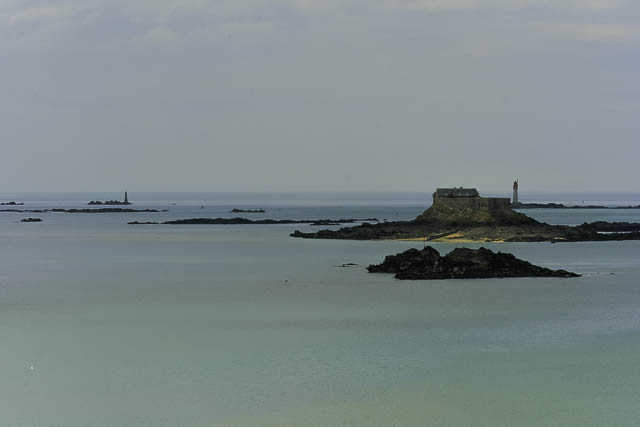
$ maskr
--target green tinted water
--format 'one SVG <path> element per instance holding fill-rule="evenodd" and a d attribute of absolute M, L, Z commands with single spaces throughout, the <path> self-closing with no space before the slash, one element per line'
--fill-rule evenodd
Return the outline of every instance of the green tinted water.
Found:
<path fill-rule="evenodd" d="M 518 279 L 420 282 L 398 282 L 388 276 L 367 274 L 366 265 L 417 244 L 404 242 L 303 241 L 286 237 L 292 230 L 308 226 L 126 226 L 127 215 L 88 216 L 49 214 L 41 224 L 21 224 L 17 213 L 0 215 L 0 420 L 7 426 L 442 426 L 636 426 L 639 421 L 640 242 L 485 245 L 551 268 L 564 268 L 586 274 L 580 279 Z M 411 216 L 419 207 L 316 207 L 280 208 L 279 217 Z M 227 207 L 206 208 L 204 214 L 198 206 L 174 208 L 169 213 L 134 216 L 138 221 L 168 217 L 219 216 Z M 533 215 L 563 223 L 580 223 L 594 212 L 532 211 Z M 640 211 L 623 211 L 624 220 L 640 221 Z M 346 262 L 358 263 L 354 268 L 335 267 Z M 435 246 L 444 253 L 454 247 L 442 244 Z"/>

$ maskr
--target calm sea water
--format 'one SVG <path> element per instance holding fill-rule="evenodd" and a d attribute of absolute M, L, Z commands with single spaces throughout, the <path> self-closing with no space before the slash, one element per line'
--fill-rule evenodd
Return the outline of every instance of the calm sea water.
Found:
<path fill-rule="evenodd" d="M 364 268 L 389 254 L 422 245 L 408 242 L 363 242 L 292 239 L 287 235 L 295 229 L 310 230 L 308 225 L 247 226 L 128 226 L 127 220 L 154 221 L 178 218 L 230 216 L 231 207 L 267 208 L 268 213 L 251 218 L 315 218 L 372 217 L 407 220 L 424 210 L 420 195 L 393 197 L 389 195 L 307 197 L 286 195 L 149 194 L 142 197 L 131 195 L 139 207 L 169 208 L 167 213 L 100 214 L 0 214 L 0 426 L 155 426 L 636 426 L 640 421 L 640 242 L 484 244 L 544 266 L 569 269 L 585 275 L 577 279 L 523 279 L 399 282 L 387 275 L 369 275 Z M 601 219 L 640 222 L 640 210 L 531 210 L 526 213 L 548 223 L 574 224 Z M 96 195 L 1 195 L 0 200 L 25 200 L 25 208 L 78 207 Z M 607 197 L 578 195 L 557 200 L 633 202 L 634 196 Z M 19 223 L 25 216 L 40 216 L 43 223 Z M 439 244 L 436 248 L 445 253 L 455 246 Z M 349 261 L 359 265 L 347 268 L 337 267 Z"/>

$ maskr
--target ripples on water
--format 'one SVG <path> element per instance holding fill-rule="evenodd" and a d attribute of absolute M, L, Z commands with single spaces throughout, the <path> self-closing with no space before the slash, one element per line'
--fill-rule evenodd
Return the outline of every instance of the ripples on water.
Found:
<path fill-rule="evenodd" d="M 580 279 L 517 279 L 417 282 L 399 282 L 386 275 L 368 275 L 363 268 L 389 254 L 420 245 L 407 242 L 319 241 L 288 238 L 293 229 L 312 229 L 306 225 L 246 226 L 127 226 L 127 220 L 152 221 L 192 217 L 230 216 L 231 207 L 267 208 L 267 213 L 250 218 L 317 218 L 372 217 L 409 220 L 423 210 L 417 198 L 368 205 L 365 200 L 317 200 L 305 203 L 271 197 L 257 203 L 237 197 L 228 203 L 180 199 L 166 195 L 140 204 L 170 209 L 166 214 L 41 214 L 44 223 L 21 224 L 22 214 L 0 213 L 0 418 L 5 426 L 329 426 L 489 425 L 494 426 L 633 426 L 640 416 L 635 400 L 640 381 L 637 365 L 640 319 L 640 242 L 484 244 L 551 268 L 564 268 L 586 274 Z M 606 211 L 531 210 L 528 214 L 549 223 L 577 224 L 598 219 L 640 222 L 640 210 Z M 86 197 L 38 198 L 25 207 L 78 207 Z M 453 247 L 442 243 L 436 248 L 444 253 Z M 349 262 L 359 265 L 347 268 L 334 267 Z"/>

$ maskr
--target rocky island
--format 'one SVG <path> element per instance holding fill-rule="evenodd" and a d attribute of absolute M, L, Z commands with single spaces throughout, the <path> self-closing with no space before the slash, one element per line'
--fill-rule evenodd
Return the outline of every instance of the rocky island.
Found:
<path fill-rule="evenodd" d="M 25 204 L 22 202 L 18 203 L 15 201 L 12 201 L 8 202 L 0 202 L 0 205 L 3 206 L 20 206 Z"/>
<path fill-rule="evenodd" d="M 42 222 L 42 219 L 38 218 L 34 218 L 30 217 L 29 218 L 25 218 L 20 221 L 22 222 L 29 223 L 38 222 Z"/>
<path fill-rule="evenodd" d="M 128 194 L 129 193 L 125 192 L 124 197 L 124 201 L 112 200 L 105 201 L 101 201 L 93 200 L 88 203 L 88 205 L 131 205 L 131 204 L 128 199 Z"/>
<path fill-rule="evenodd" d="M 481 197 L 475 188 L 440 188 L 433 193 L 433 205 L 413 220 L 389 222 L 374 224 L 365 223 L 359 226 L 345 227 L 338 230 L 323 230 L 305 233 L 296 230 L 291 237 L 326 239 L 372 240 L 389 239 L 420 240 L 438 242 L 534 242 L 547 241 L 556 242 L 577 241 L 640 240 L 640 226 L 627 223 L 606 223 L 599 222 L 577 226 L 552 225 L 539 222 L 525 214 L 512 210 L 510 198 L 493 198 Z"/>
<path fill-rule="evenodd" d="M 579 277 L 578 274 L 562 270 L 554 270 L 534 265 L 528 262 L 517 258 L 511 254 L 500 252 L 496 253 L 486 248 L 473 249 L 463 248 L 457 248 L 442 257 L 437 250 L 428 246 L 421 250 L 411 249 L 396 255 L 387 256 L 382 264 L 376 265 L 371 265 L 366 269 L 372 273 L 390 273 L 395 274 L 395 278 L 402 280 L 464 279 L 479 278 L 537 277 Z"/>

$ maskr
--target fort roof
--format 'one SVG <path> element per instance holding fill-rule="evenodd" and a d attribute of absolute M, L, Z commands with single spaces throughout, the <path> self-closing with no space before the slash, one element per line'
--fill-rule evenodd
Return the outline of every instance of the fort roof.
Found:
<path fill-rule="evenodd" d="M 459 187 L 457 188 L 440 188 L 436 189 L 435 195 L 438 197 L 479 197 L 479 192 L 474 188 L 467 188 Z"/>

